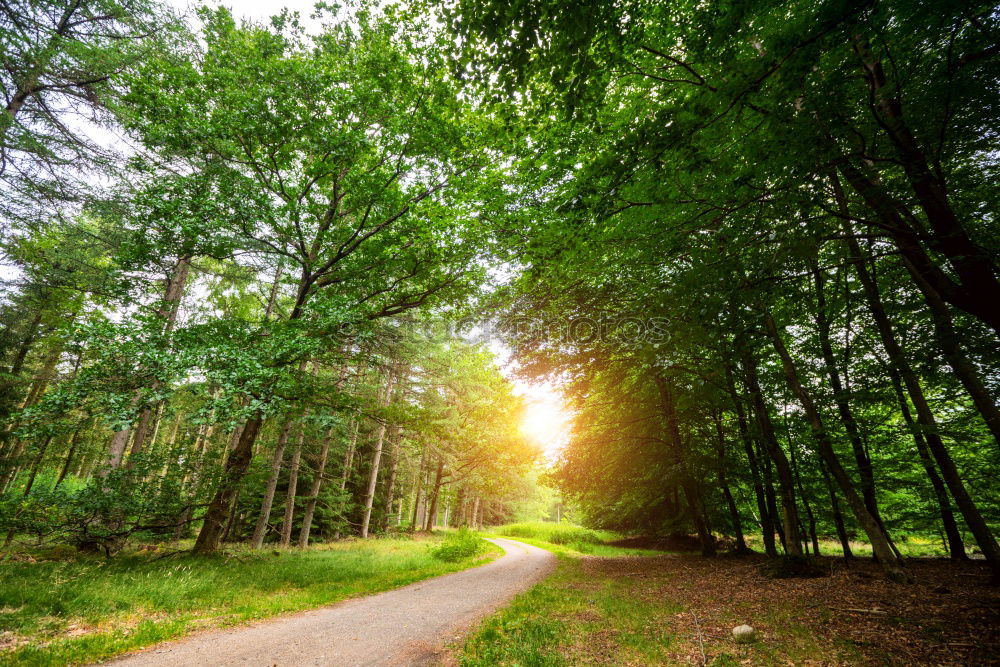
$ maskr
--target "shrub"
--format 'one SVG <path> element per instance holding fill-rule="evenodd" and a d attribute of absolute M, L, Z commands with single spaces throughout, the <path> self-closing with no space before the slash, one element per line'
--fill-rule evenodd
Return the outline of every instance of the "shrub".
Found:
<path fill-rule="evenodd" d="M 431 549 L 431 553 L 434 557 L 447 562 L 456 562 L 477 555 L 485 550 L 486 544 L 479 536 L 463 527 L 457 532 L 446 537 L 443 542 Z"/>
<path fill-rule="evenodd" d="M 601 544 L 618 536 L 611 533 L 589 529 L 566 523 L 525 522 L 527 523 L 511 524 L 499 527 L 495 530 L 501 535 L 515 538 L 519 537 L 540 540 L 559 545 L 588 544 Z"/>

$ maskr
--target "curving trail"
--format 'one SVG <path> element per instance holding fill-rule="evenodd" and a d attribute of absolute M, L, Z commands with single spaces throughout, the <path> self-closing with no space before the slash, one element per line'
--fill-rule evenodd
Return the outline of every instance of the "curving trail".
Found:
<path fill-rule="evenodd" d="M 107 663 L 124 667 L 188 667 L 194 665 L 291 667 L 319 665 L 353 666 L 366 665 L 416 665 L 433 663 L 446 644 L 458 638 L 476 622 L 548 574 L 555 567 L 555 557 L 546 550 L 511 540 L 498 538 L 490 540 L 505 550 L 505 556 L 485 565 L 423 581 L 395 590 L 342 602 L 332 606 L 239 628 L 209 632 L 158 645 Z"/>

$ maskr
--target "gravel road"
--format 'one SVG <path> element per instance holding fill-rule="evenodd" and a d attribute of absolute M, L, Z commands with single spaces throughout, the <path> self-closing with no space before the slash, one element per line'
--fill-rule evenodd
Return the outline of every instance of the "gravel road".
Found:
<path fill-rule="evenodd" d="M 366 597 L 349 600 L 332 606 L 239 628 L 201 633 L 176 641 L 161 644 L 107 663 L 124 667 L 260 666 L 292 667 L 319 665 L 433 665 L 441 656 L 445 645 L 460 637 L 475 623 L 548 574 L 555 566 L 555 556 L 544 550 L 512 540 L 498 538 L 491 541 L 505 549 L 505 556 L 485 565 L 423 581 L 398 589 Z"/>

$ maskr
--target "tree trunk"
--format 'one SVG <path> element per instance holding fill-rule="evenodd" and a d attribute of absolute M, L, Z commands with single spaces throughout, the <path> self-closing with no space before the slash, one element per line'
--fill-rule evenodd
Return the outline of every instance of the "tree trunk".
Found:
<path fill-rule="evenodd" d="M 786 554 L 794 556 L 801 555 L 798 512 L 796 507 L 794 480 L 789 462 L 777 439 L 767 406 L 764 400 L 757 373 L 756 359 L 748 348 L 744 348 L 742 355 L 742 362 L 747 387 L 749 391 L 753 410 L 761 439 L 775 465 L 782 498 L 783 529 L 781 535 Z"/>
<path fill-rule="evenodd" d="M 294 422 L 292 418 L 287 418 L 280 432 L 272 459 L 270 474 L 267 482 L 259 516 L 251 542 L 251 548 L 258 549 L 262 547 L 269 520 L 276 488 L 280 476 L 286 445 Z"/>
<path fill-rule="evenodd" d="M 820 458 L 819 466 L 829 493 L 831 505 L 831 510 L 835 526 L 845 560 L 849 560 L 853 558 L 853 553 L 850 546 L 849 538 L 837 496 L 835 487 L 830 478 L 824 462 Z"/>
<path fill-rule="evenodd" d="M 239 509 L 240 489 L 238 488 L 234 497 L 224 531 L 222 537 L 222 543 L 229 541 L 231 533 L 235 525 Z"/>
<path fill-rule="evenodd" d="M 937 472 L 924 434 L 914 422 L 909 406 L 906 400 L 898 373 L 891 366 L 888 371 L 901 411 L 904 421 L 912 435 L 919 459 L 931 484 L 937 504 L 947 542 L 950 558 L 954 560 L 967 560 L 964 543 L 951 507 L 946 486 Z"/>
<path fill-rule="evenodd" d="M 786 431 L 788 435 L 789 450 L 791 455 L 791 463 L 799 494 L 801 499 L 807 516 L 808 524 L 808 530 L 812 543 L 813 554 L 819 555 L 820 551 L 818 541 L 815 518 L 809 502 L 808 497 L 804 490 L 801 480 L 801 476 L 795 453 L 795 448 L 792 442 L 790 432 L 787 426 L 787 413 L 786 415 Z"/>
<path fill-rule="evenodd" d="M 430 507 L 425 518 L 424 531 L 432 531 L 436 522 L 436 516 L 438 508 L 439 496 L 443 477 L 444 463 L 443 459 L 439 455 L 435 476 L 434 484 L 430 498 Z"/>
<path fill-rule="evenodd" d="M 877 285 L 864 265 L 861 250 L 849 227 L 845 224 L 845 236 L 851 252 L 855 259 L 854 264 L 857 274 L 862 285 L 891 367 L 895 369 L 905 386 L 917 415 L 917 421 L 944 480 L 964 519 L 995 575 L 1000 577 L 1000 549 L 985 520 L 964 485 L 952 458 L 939 434 L 939 429 L 916 374 L 910 365 L 897 341 L 892 325 L 885 311 Z M 839 182 L 833 179 L 835 192 L 840 193 Z M 846 210 L 846 200 L 841 195 L 841 208 Z"/>
<path fill-rule="evenodd" d="M 387 480 L 386 487 L 385 512 L 383 520 L 383 530 L 388 529 L 391 514 L 399 460 L 402 437 L 402 430 L 400 426 L 395 426 L 391 438 L 392 446 L 390 452 L 390 459 L 389 474 Z"/>
<path fill-rule="evenodd" d="M 726 453 L 725 438 L 721 420 L 718 412 L 713 412 L 713 418 L 716 428 L 718 463 L 719 461 L 718 480 L 727 504 L 737 544 L 736 553 L 745 554 L 751 551 L 745 542 L 738 508 L 726 478 Z"/>
<path fill-rule="evenodd" d="M 157 315 L 164 320 L 163 328 L 160 333 L 165 338 L 170 336 L 174 327 L 191 265 L 191 255 L 186 255 L 179 258 L 175 264 L 165 286 L 164 297 L 157 311 Z M 144 408 L 135 427 L 130 452 L 130 457 L 141 453 L 144 449 L 150 433 L 155 430 L 162 402 Z M 152 389 L 156 392 L 161 386 L 160 381 L 154 381 Z"/>
<path fill-rule="evenodd" d="M 477 495 L 474 499 L 472 510 L 472 521 L 471 521 L 473 530 L 478 530 L 480 526 L 479 525 L 478 519 L 480 504 L 480 497 Z"/>
<path fill-rule="evenodd" d="M 66 458 L 59 475 L 53 487 L 56 488 L 62 483 L 68 474 L 76 451 L 80 432 L 88 425 L 89 420 L 75 429 L 70 439 Z"/>
<path fill-rule="evenodd" d="M 385 422 L 381 421 L 378 432 L 375 449 L 373 455 L 370 474 L 364 502 L 364 511 L 361 532 L 362 539 L 368 537 L 369 528 L 378 476 L 380 462 L 386 430 Z M 391 374 L 387 379 L 382 402 L 383 407 L 389 404 L 395 379 Z"/>
<path fill-rule="evenodd" d="M 993 437 L 994 442 L 1000 450 L 1000 410 L 996 401 L 981 378 L 979 373 L 962 348 L 959 335 L 955 328 L 947 306 L 933 287 L 918 276 L 914 276 L 928 304 L 938 343 L 953 372 L 967 391 Z"/>
<path fill-rule="evenodd" d="M 350 475 L 353 463 L 353 458 L 355 453 L 358 436 L 360 421 L 359 415 L 354 418 L 350 439 L 345 454 L 342 471 L 342 476 L 339 489 L 344 490 Z"/>
<path fill-rule="evenodd" d="M 862 499 L 855 489 L 846 471 L 841 464 L 833 448 L 823 424 L 820 413 L 811 396 L 800 382 L 797 370 L 777 328 L 773 318 L 766 309 L 761 308 L 766 329 L 775 350 L 781 360 L 786 380 L 805 411 L 809 421 L 819 453 L 826 463 L 873 548 L 873 552 L 887 576 L 894 581 L 909 581 L 910 577 L 905 571 L 902 561 L 897 557 L 890 545 L 886 535 L 876 521 L 867 510 Z"/>
<path fill-rule="evenodd" d="M 304 444 L 306 427 L 304 421 L 300 425 L 299 434 L 292 452 L 289 468 L 288 482 L 280 540 L 281 546 L 290 546 L 293 525 L 297 491 L 298 478 L 302 449 Z"/>
<path fill-rule="evenodd" d="M 766 555 L 774 557 L 778 554 L 775 545 L 774 517 L 769 510 L 757 458 L 754 451 L 754 446 L 750 435 L 742 399 L 737 393 L 731 366 L 727 362 L 725 369 L 728 389 L 732 399 L 734 410 L 736 414 L 739 435 L 747 457 L 752 479 L 753 488 L 758 509 L 759 525 L 762 532 L 762 540 Z"/>
<path fill-rule="evenodd" d="M 411 530 L 418 530 L 418 513 L 420 506 L 423 489 L 423 479 L 425 472 L 427 446 L 425 441 L 421 449 L 421 455 L 414 479 L 413 497 L 414 499 L 411 526 Z"/>
<path fill-rule="evenodd" d="M 206 511 L 202 527 L 194 547 L 195 553 L 210 553 L 218 549 L 230 506 L 241 481 L 245 475 L 251 462 L 253 447 L 264 418 L 258 415 L 247 420 L 241 432 L 236 447 L 230 451 L 225 464 L 222 479 L 216 492 Z"/>
<path fill-rule="evenodd" d="M 667 441 L 671 449 L 671 458 L 680 476 L 680 486 L 684 494 L 691 516 L 691 520 L 698 535 L 702 556 L 713 556 L 715 552 L 715 541 L 709 529 L 702 502 L 701 495 L 688 466 L 686 447 L 681 434 L 677 416 L 673 385 L 669 377 L 663 374 L 656 374 L 653 378 L 659 394 L 662 413 L 665 421 Z"/>
<path fill-rule="evenodd" d="M 820 346 L 826 370 L 840 419 L 852 448 L 861 483 L 861 489 L 866 507 L 871 515 L 884 527 L 878 507 L 874 479 L 873 467 L 865 449 L 856 420 L 850 407 L 848 394 L 844 390 L 837 367 L 830 336 L 830 325 L 826 312 L 826 304 L 824 292 L 824 279 L 821 271 L 814 260 L 811 269 L 815 284 L 817 301 L 816 320 Z"/>
<path fill-rule="evenodd" d="M 917 202 L 930 224 L 931 234 L 925 234 L 932 249 L 946 257 L 959 282 L 958 286 L 948 278 L 948 285 L 958 298 L 949 299 L 952 305 L 967 311 L 985 322 L 1000 335 L 1000 310 L 994 307 L 1000 296 L 1000 284 L 998 268 L 990 252 L 972 241 L 963 227 L 948 199 L 946 184 L 930 168 L 926 155 L 905 120 L 897 88 L 888 84 L 881 61 L 873 56 L 867 40 L 857 34 L 853 44 L 871 93 L 873 104 L 880 126 L 890 139 Z"/>
<path fill-rule="evenodd" d="M 315 467 L 308 500 L 305 507 L 302 524 L 298 540 L 298 547 L 303 548 L 308 546 L 311 527 L 327 463 L 330 446 L 334 433 L 334 427 L 330 425 L 323 439 L 319 456 Z"/>

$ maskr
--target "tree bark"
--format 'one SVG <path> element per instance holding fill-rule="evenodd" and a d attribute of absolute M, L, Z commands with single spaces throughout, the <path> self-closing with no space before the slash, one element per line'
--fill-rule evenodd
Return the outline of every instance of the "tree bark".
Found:
<path fill-rule="evenodd" d="M 253 447 L 263 421 L 263 416 L 257 415 L 246 421 L 236 445 L 229 453 L 227 457 L 222 479 L 216 492 L 206 511 L 202 527 L 194 547 L 195 553 L 209 553 L 217 550 L 219 546 L 232 501 L 242 479 L 245 475 L 251 462 Z"/>
<path fill-rule="evenodd" d="M 959 334 L 955 329 L 953 321 L 946 305 L 937 291 L 927 282 L 920 277 L 915 275 L 916 282 L 923 293 L 928 304 L 938 343 L 953 372 L 970 396 L 992 435 L 995 444 L 1000 451 L 1000 407 L 981 378 L 978 371 L 961 346 Z"/>
<path fill-rule="evenodd" d="M 653 378 L 659 393 L 661 409 L 665 421 L 667 440 L 671 449 L 671 458 L 679 474 L 679 483 L 691 514 L 691 520 L 698 535 L 702 556 L 714 556 L 716 551 L 715 540 L 710 531 L 704 511 L 701 495 L 690 471 L 685 444 L 681 435 L 676 409 L 673 385 L 669 377 L 663 374 L 655 374 Z"/>
<path fill-rule="evenodd" d="M 303 548 L 308 546 L 311 527 L 326 468 L 331 443 L 334 433 L 334 427 L 330 426 L 323 439 L 319 456 L 314 469 L 310 492 L 304 511 L 303 519 L 298 540 L 298 547 Z"/>
<path fill-rule="evenodd" d="M 1000 577 L 1000 549 L 988 525 L 964 485 L 953 459 L 939 434 L 938 425 L 915 372 L 897 341 L 892 325 L 885 311 L 877 285 L 865 266 L 860 246 L 854 238 L 849 226 L 845 224 L 845 237 L 854 259 L 853 263 L 867 298 L 869 308 L 874 320 L 891 367 L 900 375 L 917 415 L 917 422 L 951 495 L 995 576 Z M 839 182 L 833 178 L 834 190 L 840 199 L 841 209 L 846 210 L 846 201 L 839 186 Z"/>
<path fill-rule="evenodd" d="M 440 490 L 442 484 L 444 465 L 443 458 L 439 456 L 435 476 L 434 485 L 431 493 L 430 500 L 431 504 L 425 518 L 424 530 L 429 531 L 433 530 L 436 520 L 436 516 L 438 508 Z"/>
<path fill-rule="evenodd" d="M 69 443 L 68 450 L 64 464 L 61 469 L 59 476 L 54 484 L 53 488 L 57 488 L 64 480 L 68 474 L 77 448 L 79 433 L 89 424 L 89 420 L 75 429 L 70 439 Z"/>
<path fill-rule="evenodd" d="M 794 556 L 801 555 L 801 537 L 799 533 L 799 519 L 795 496 L 794 480 L 789 462 L 777 439 L 772 421 L 759 383 L 756 360 L 753 354 L 748 348 L 744 348 L 742 355 L 742 364 L 744 371 L 746 384 L 750 394 L 751 404 L 761 439 L 776 468 L 782 500 L 783 531 L 781 535 L 786 554 Z"/>
<path fill-rule="evenodd" d="M 753 442 L 750 435 L 742 399 L 737 393 L 732 370 L 730 364 L 726 362 L 725 369 L 728 389 L 731 397 L 737 420 L 738 432 L 748 460 L 756 502 L 758 508 L 759 522 L 766 555 L 771 556 L 777 556 L 777 551 L 775 545 L 774 517 L 769 510 Z"/>
<path fill-rule="evenodd" d="M 718 412 L 713 412 L 713 418 L 716 428 L 718 463 L 719 461 L 718 480 L 728 507 L 737 545 L 736 552 L 740 554 L 746 554 L 751 552 L 745 541 L 738 508 L 726 478 L 726 453 L 725 438 L 721 420 Z"/>
<path fill-rule="evenodd" d="M 857 466 L 861 484 L 861 489 L 865 505 L 871 515 L 885 528 L 878 508 L 872 463 L 865 450 L 857 423 L 850 406 L 849 397 L 845 391 L 837 367 L 830 336 L 830 324 L 827 316 L 823 274 L 814 260 L 811 267 L 816 290 L 817 306 L 815 317 L 820 345 L 826 372 L 833 394 L 842 426 L 847 434 Z"/>
<path fill-rule="evenodd" d="M 382 420 L 379 426 L 368 484 L 364 502 L 364 511 L 361 532 L 362 539 L 368 537 L 370 522 L 378 476 L 381 456 L 386 430 L 386 423 Z M 387 379 L 383 398 L 381 402 L 383 407 L 388 406 L 395 380 L 394 376 L 390 374 Z"/>
<path fill-rule="evenodd" d="M 851 509 L 868 538 L 874 553 L 887 577 L 893 580 L 902 582 L 910 580 L 902 562 L 893 551 L 884 532 L 868 511 L 836 454 L 828 437 L 819 411 L 812 398 L 799 379 L 797 370 L 777 328 L 775 321 L 766 308 L 760 308 L 764 318 L 765 328 L 782 363 L 786 381 L 804 409 L 808 418 L 819 453 L 826 463 Z"/>
<path fill-rule="evenodd" d="M 849 560 L 853 558 L 853 553 L 850 546 L 849 538 L 837 496 L 835 487 L 832 482 L 824 462 L 820 458 L 819 465 L 830 496 L 831 510 L 835 526 L 845 560 Z"/>
<path fill-rule="evenodd" d="M 294 422 L 292 418 L 287 418 L 280 432 L 272 459 L 270 474 L 267 482 L 259 516 L 251 542 L 251 548 L 258 549 L 262 547 L 269 520 L 276 488 L 280 476 L 286 445 Z"/>
<path fill-rule="evenodd" d="M 297 492 L 298 476 L 302 450 L 305 438 L 305 422 L 300 424 L 299 434 L 292 452 L 289 468 L 288 482 L 280 540 L 281 546 L 290 546 Z"/>
<path fill-rule="evenodd" d="M 396 425 L 390 439 L 392 446 L 390 452 L 390 461 L 389 472 L 386 484 L 385 514 L 383 520 L 383 530 L 388 529 L 391 514 L 398 467 L 399 462 L 402 437 L 402 428 Z"/>
<path fill-rule="evenodd" d="M 898 373 L 893 368 L 889 368 L 888 372 L 899 403 L 904 422 L 912 435 L 919 459 L 933 490 L 946 538 L 950 559 L 955 560 L 967 560 L 964 543 L 951 507 L 946 486 L 937 471 L 924 434 L 914 422 L 909 406 L 906 400 Z"/>
<path fill-rule="evenodd" d="M 873 109 L 881 127 L 889 137 L 913 193 L 931 228 L 929 242 L 933 250 L 945 256 L 958 279 L 963 298 L 953 300 L 951 304 L 979 317 L 1000 334 L 1000 310 L 994 307 L 1000 296 L 1000 283 L 997 265 L 989 252 L 972 241 L 963 227 L 948 199 L 946 184 L 935 175 L 922 148 L 906 122 L 897 89 L 888 84 L 881 61 L 874 56 L 867 41 L 860 36 L 855 36 L 853 47 L 860 61 L 872 95 Z"/>
<path fill-rule="evenodd" d="M 360 423 L 360 418 L 356 414 L 353 424 L 349 443 L 345 453 L 342 471 L 342 476 L 340 484 L 340 489 L 344 491 L 351 472 L 353 463 L 353 458 L 355 453 Z"/>

